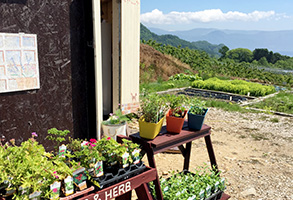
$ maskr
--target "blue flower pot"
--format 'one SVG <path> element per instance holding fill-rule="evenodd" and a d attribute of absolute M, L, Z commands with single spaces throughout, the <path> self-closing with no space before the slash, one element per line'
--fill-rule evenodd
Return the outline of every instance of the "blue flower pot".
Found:
<path fill-rule="evenodd" d="M 188 125 L 189 129 L 198 130 L 200 130 L 201 129 L 206 115 L 208 111 L 208 110 L 207 108 L 204 114 L 205 115 L 197 115 L 191 114 L 188 110 Z"/>

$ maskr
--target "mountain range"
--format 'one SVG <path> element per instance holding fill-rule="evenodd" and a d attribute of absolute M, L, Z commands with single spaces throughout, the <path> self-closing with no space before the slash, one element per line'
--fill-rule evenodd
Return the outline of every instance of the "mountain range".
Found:
<path fill-rule="evenodd" d="M 223 44 L 219 44 L 215 45 L 210 43 L 206 41 L 202 41 L 190 42 L 186 40 L 182 39 L 177 36 L 171 34 L 167 34 L 159 35 L 152 32 L 146 27 L 142 24 L 140 24 L 140 39 L 145 41 L 152 40 L 156 41 L 158 43 L 175 46 L 175 47 L 180 46 L 183 48 L 187 47 L 191 49 L 194 49 L 204 51 L 210 55 L 215 57 L 219 57 L 220 55 L 219 50 L 225 45 Z"/>
<path fill-rule="evenodd" d="M 235 30 L 228 30 L 201 28 L 183 31 L 168 31 L 156 28 L 147 28 L 152 32 L 158 35 L 173 35 L 178 37 L 181 39 L 186 40 L 190 42 L 202 41 L 206 41 L 212 44 L 222 44 L 226 45 L 229 49 L 242 48 L 246 48 L 252 50 L 259 48 L 265 48 L 275 53 L 277 52 L 283 55 L 287 55 L 293 57 L 293 30 L 273 31 L 257 31 Z"/>

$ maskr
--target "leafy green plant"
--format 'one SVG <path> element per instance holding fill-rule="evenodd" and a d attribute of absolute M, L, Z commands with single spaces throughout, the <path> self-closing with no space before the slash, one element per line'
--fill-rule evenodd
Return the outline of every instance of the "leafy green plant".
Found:
<path fill-rule="evenodd" d="M 184 113 L 185 110 L 187 110 L 185 103 L 187 102 L 188 98 L 184 95 L 166 95 L 166 98 L 169 103 L 170 111 L 170 116 L 172 116 L 182 118 L 185 116 Z"/>
<path fill-rule="evenodd" d="M 140 145 L 131 141 L 132 140 L 122 139 L 123 143 L 124 146 L 125 144 L 126 148 L 127 146 L 128 152 L 132 152 L 136 149 L 140 147 Z"/>
<path fill-rule="evenodd" d="M 190 109 L 189 108 L 189 113 L 196 115 L 204 115 L 206 113 L 207 109 L 207 107 L 205 107 L 205 102 L 203 101 L 201 101 L 195 98 L 191 99 L 190 99 L 189 103 Z"/>
<path fill-rule="evenodd" d="M 68 130 L 59 130 L 55 128 L 52 128 L 48 130 L 48 136 L 45 138 L 52 141 L 54 141 L 58 144 L 55 146 L 54 147 L 56 151 L 57 151 L 57 150 L 62 142 L 66 141 L 66 136 L 71 132 Z"/>
<path fill-rule="evenodd" d="M 116 113 L 111 113 L 109 118 L 105 121 L 102 122 L 102 124 L 106 125 L 121 124 L 125 123 L 125 122 L 129 121 L 129 118 L 125 115 L 123 115 L 121 110 L 119 109 L 114 112 Z"/>
<path fill-rule="evenodd" d="M 123 146 L 110 137 L 105 137 L 97 141 L 97 150 L 101 152 L 103 156 L 104 158 L 105 156 L 106 165 L 110 166 L 115 164 L 117 163 L 121 164 L 122 161 L 121 158 L 124 153 L 128 151 L 127 150 L 125 146 Z"/>
<path fill-rule="evenodd" d="M 14 190 L 16 191 L 13 198 L 18 200 L 25 199 L 29 199 L 29 195 L 36 192 L 42 192 L 41 194 L 42 198 L 49 198 L 51 193 L 49 189 L 50 184 L 51 184 L 55 181 L 61 180 L 65 177 L 71 174 L 70 168 L 63 162 L 63 158 L 59 157 L 60 156 L 55 157 L 47 152 L 46 154 L 44 147 L 38 143 L 35 139 L 37 133 L 33 133 L 32 137 L 26 141 L 22 142 L 20 146 L 16 146 L 13 141 L 9 144 L 1 145 L 1 154 L 0 158 L 2 162 L 0 163 L 0 167 L 1 171 L 0 180 L 8 181 L 9 185 L 6 189 L 9 190 Z"/>
<path fill-rule="evenodd" d="M 141 115 L 143 115 L 145 121 L 147 122 L 156 123 L 161 120 L 164 116 L 168 108 L 167 103 L 166 105 L 166 100 L 165 98 L 154 93 L 155 94 L 150 94 L 146 92 L 143 92 L 141 98 L 141 106 L 140 111 Z"/>
<path fill-rule="evenodd" d="M 196 88 L 214 90 L 218 91 L 222 91 L 234 93 L 243 95 L 247 95 L 249 94 L 253 96 L 262 96 L 276 92 L 275 88 L 272 86 L 261 85 L 261 84 L 249 82 L 241 80 L 221 80 L 217 78 L 210 78 L 210 79 L 203 81 L 195 81 L 192 83 L 192 87 Z"/>
<path fill-rule="evenodd" d="M 80 139 L 76 139 L 69 137 L 68 139 L 69 143 L 67 144 L 66 145 L 68 150 L 72 151 L 73 152 L 79 151 L 81 150 L 81 146 L 82 142 Z"/>
<path fill-rule="evenodd" d="M 105 161 L 105 157 L 102 155 L 102 151 L 99 151 L 99 148 L 96 140 L 91 138 L 89 142 L 85 141 L 83 144 L 82 149 L 79 151 L 75 151 L 74 154 L 79 160 L 81 162 L 81 166 L 85 167 L 86 168 L 92 168 L 94 163 L 95 163 L 98 161 Z"/>
<path fill-rule="evenodd" d="M 205 167 L 202 167 L 195 170 L 195 172 L 189 172 L 185 171 L 178 173 L 173 172 L 171 177 L 167 178 L 160 178 L 161 187 L 163 194 L 163 198 L 167 200 L 180 199 L 206 199 L 214 193 L 220 191 L 224 191 L 225 187 L 225 179 L 221 178 L 218 173 Z M 152 190 L 154 191 L 154 185 L 151 185 Z"/>

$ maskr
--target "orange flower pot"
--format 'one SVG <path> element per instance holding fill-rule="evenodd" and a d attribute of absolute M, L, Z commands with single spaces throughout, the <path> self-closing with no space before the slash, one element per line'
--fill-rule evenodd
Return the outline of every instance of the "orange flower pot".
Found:
<path fill-rule="evenodd" d="M 170 116 L 171 114 L 171 110 L 169 110 L 166 116 L 166 127 L 168 132 L 175 133 L 180 133 L 182 129 L 184 122 L 185 117 L 187 112 L 187 110 L 184 111 L 184 113 L 183 118 L 176 117 L 172 116 Z"/>

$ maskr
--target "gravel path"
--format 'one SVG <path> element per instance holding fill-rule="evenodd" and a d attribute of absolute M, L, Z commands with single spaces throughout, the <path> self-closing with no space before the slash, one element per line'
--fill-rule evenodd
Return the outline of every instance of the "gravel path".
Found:
<path fill-rule="evenodd" d="M 230 199 L 241 200 L 280 200 L 293 199 L 293 123 L 293 118 L 259 113 L 245 113 L 229 112 L 213 108 L 210 108 L 205 123 L 212 127 L 212 141 L 219 169 L 222 171 L 221 176 L 226 178 L 228 182 L 226 192 L 233 197 Z M 172 170 L 182 170 L 183 162 L 182 156 L 178 154 L 163 153 L 156 155 L 156 162 L 160 176 L 168 176 Z M 190 165 L 190 169 L 209 163 L 208 155 L 205 146 L 204 139 L 193 141 Z M 137 124 L 135 123 L 130 126 L 134 132 L 137 130 Z M 143 160 L 147 163 L 146 159 Z"/>

